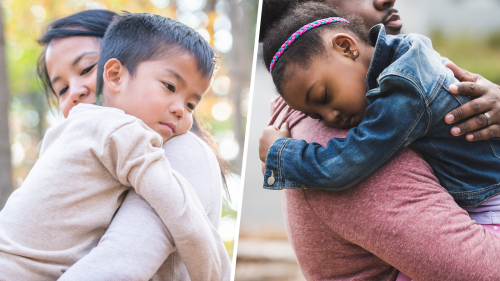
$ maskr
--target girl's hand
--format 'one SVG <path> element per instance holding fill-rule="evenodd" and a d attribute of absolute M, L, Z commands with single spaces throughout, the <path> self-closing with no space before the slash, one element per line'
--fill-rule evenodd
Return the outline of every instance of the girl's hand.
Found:
<path fill-rule="evenodd" d="M 269 126 L 265 128 L 262 135 L 259 140 L 259 155 L 261 162 L 265 162 L 267 154 L 268 151 L 271 145 L 278 139 L 283 138 L 287 138 L 291 137 L 288 127 L 287 123 L 283 123 L 280 129 L 277 128 L 273 126 Z"/>
<path fill-rule="evenodd" d="M 466 95 L 474 99 L 455 109 L 446 115 L 445 122 L 451 124 L 475 115 L 475 117 L 452 128 L 451 131 L 452 135 L 459 136 L 467 133 L 466 139 L 470 141 L 476 141 L 496 137 L 500 137 L 500 86 L 497 85 L 487 80 L 478 74 L 474 74 L 460 68 L 450 61 L 444 65 L 452 70 L 455 76 L 461 83 L 450 84 L 449 91 L 454 94 Z M 484 113 L 488 113 L 491 119 L 490 126 Z"/>

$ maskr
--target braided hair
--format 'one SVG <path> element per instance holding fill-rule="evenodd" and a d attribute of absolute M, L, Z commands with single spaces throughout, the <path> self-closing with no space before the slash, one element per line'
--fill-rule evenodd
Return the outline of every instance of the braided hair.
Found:
<path fill-rule="evenodd" d="M 369 38 L 361 18 L 351 15 L 345 15 L 326 5 L 315 1 L 301 3 L 297 3 L 293 0 L 289 2 L 288 10 L 284 12 L 282 17 L 276 20 L 266 30 L 264 34 L 263 45 L 263 58 L 266 68 L 269 69 L 274 56 L 281 46 L 293 33 L 306 24 L 322 19 L 333 17 L 341 17 L 346 19 L 351 23 L 339 22 L 323 25 L 306 32 L 294 41 L 283 53 L 273 67 L 272 78 L 279 94 L 282 95 L 282 84 L 286 82 L 285 69 L 287 65 L 294 64 L 302 68 L 308 68 L 314 58 L 323 54 L 326 50 L 321 35 L 326 30 L 337 30 L 352 33 L 361 40 L 367 44 L 371 45 Z M 271 22 L 267 18 L 266 23 Z"/>

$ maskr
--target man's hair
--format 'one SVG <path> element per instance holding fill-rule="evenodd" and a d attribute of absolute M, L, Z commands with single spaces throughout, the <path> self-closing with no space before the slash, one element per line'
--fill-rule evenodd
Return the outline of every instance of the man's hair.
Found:
<path fill-rule="evenodd" d="M 218 54 L 200 34 L 191 28 L 174 20 L 157 15 L 144 13 L 125 13 L 116 17 L 107 30 L 101 46 L 101 55 L 98 63 L 97 74 L 97 85 L 96 94 L 97 98 L 102 95 L 104 66 L 107 61 L 114 58 L 120 61 L 123 66 L 128 70 L 132 77 L 141 62 L 156 60 L 161 58 L 166 55 L 184 51 L 194 55 L 199 69 L 205 78 L 211 79 L 216 69 Z"/>

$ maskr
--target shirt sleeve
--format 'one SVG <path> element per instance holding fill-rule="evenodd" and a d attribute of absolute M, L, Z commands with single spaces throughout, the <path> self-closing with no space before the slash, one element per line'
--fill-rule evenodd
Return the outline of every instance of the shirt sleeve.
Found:
<path fill-rule="evenodd" d="M 375 172 L 389 161 L 417 138 L 425 133 L 428 128 L 429 121 L 426 104 L 418 86 L 409 80 L 400 76 L 392 75 L 383 77 L 379 82 L 381 86 L 368 92 L 367 97 L 369 104 L 362 122 L 358 127 L 352 128 L 345 139 L 332 138 L 328 142 L 326 148 L 316 143 L 308 143 L 304 141 L 287 138 L 279 139 L 272 144 L 268 152 L 265 165 L 264 188 L 272 189 L 293 188 L 309 188 L 336 191 L 347 189 Z"/>
<path fill-rule="evenodd" d="M 162 139 L 158 134 L 147 127 L 140 120 L 123 126 L 112 133 L 104 147 L 102 162 L 114 177 L 119 180 L 121 184 L 131 186 L 151 205 L 168 229 L 176 247 L 189 273 L 191 280 L 228 280 L 230 276 L 230 262 L 221 238 L 207 217 L 199 200 L 189 183 L 177 172 L 171 168 L 162 148 Z"/>
<path fill-rule="evenodd" d="M 147 202 L 131 188 L 126 196 L 119 210 L 113 219 L 108 229 L 99 242 L 98 246 L 72 266 L 60 277 L 59 281 L 72 280 L 90 281 L 109 280 L 149 280 L 157 271 L 160 266 L 175 249 L 171 235 L 156 213 Z"/>

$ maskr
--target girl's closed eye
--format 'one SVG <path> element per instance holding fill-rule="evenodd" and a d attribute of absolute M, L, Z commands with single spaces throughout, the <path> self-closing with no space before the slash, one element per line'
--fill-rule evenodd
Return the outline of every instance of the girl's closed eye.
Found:
<path fill-rule="evenodd" d="M 97 64 L 94 64 L 90 66 L 83 69 L 80 75 L 84 75 L 90 72 L 96 65 Z"/>
<path fill-rule="evenodd" d="M 328 95 L 327 89 L 325 87 L 324 97 L 321 103 L 321 104 L 325 104 L 327 103 Z"/>
<path fill-rule="evenodd" d="M 308 114 L 306 115 L 310 117 L 311 118 L 319 120 L 317 121 L 320 122 L 324 119 L 323 118 L 320 114 L 316 113 L 312 114 Z"/>
<path fill-rule="evenodd" d="M 164 85 L 170 92 L 175 93 L 176 88 L 175 87 L 175 86 L 169 83 L 163 82 Z"/>

